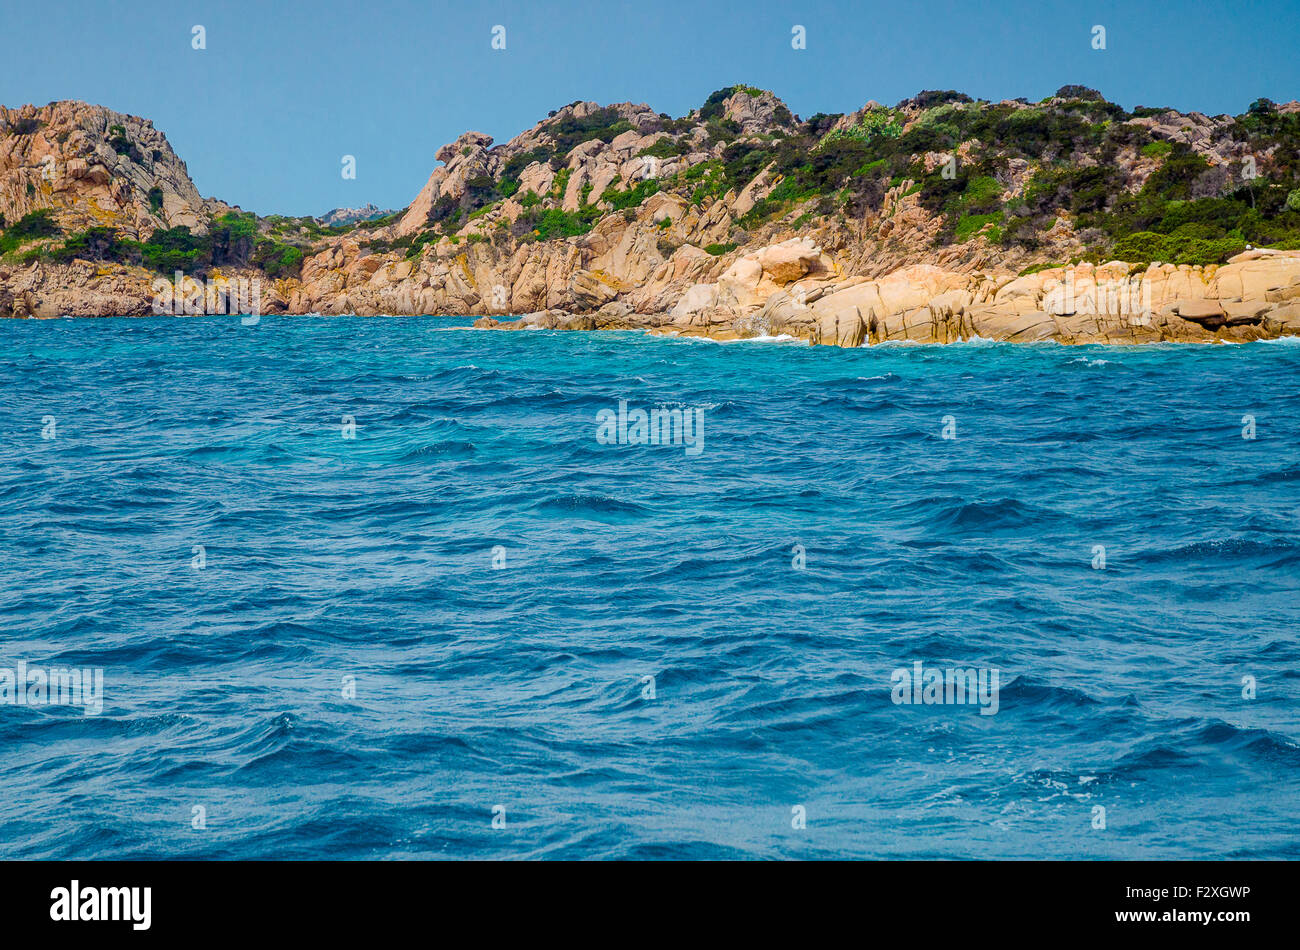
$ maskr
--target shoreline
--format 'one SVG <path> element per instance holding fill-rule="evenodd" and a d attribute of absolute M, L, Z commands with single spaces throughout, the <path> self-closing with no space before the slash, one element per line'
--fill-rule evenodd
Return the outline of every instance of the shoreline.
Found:
<path fill-rule="evenodd" d="M 992 342 L 1127 345 L 1162 342 L 1237 343 L 1300 336 L 1300 252 L 1252 248 L 1221 265 L 1130 264 L 1122 261 L 1046 268 L 1026 274 L 947 270 L 932 264 L 913 264 L 875 279 L 845 275 L 837 262 L 809 238 L 794 238 L 740 255 L 712 282 L 680 283 L 641 313 L 621 294 L 593 309 L 550 308 L 516 314 L 490 313 L 482 294 L 469 306 L 435 309 L 410 286 L 422 278 L 408 265 L 400 277 L 389 273 L 399 263 L 375 254 L 365 289 L 341 288 L 328 297 L 308 297 L 296 281 L 265 281 L 241 272 L 210 272 L 205 280 L 176 274 L 176 283 L 138 268 L 97 268 L 86 262 L 0 274 L 0 313 L 15 318 L 253 314 L 260 315 L 463 316 L 477 329 L 632 330 L 659 336 L 727 341 L 778 337 L 846 348 L 904 342 L 944 344 L 980 339 Z M 484 274 L 488 286 L 501 287 L 510 274 Z"/>
<path fill-rule="evenodd" d="M 833 261 L 808 239 L 793 239 L 741 256 L 714 283 L 697 283 L 684 290 L 671 312 L 636 313 L 616 300 L 588 314 L 556 309 L 533 312 L 509 321 L 482 315 L 473 325 L 487 329 L 637 329 L 656 334 L 728 340 L 786 336 L 813 344 L 850 347 L 898 342 L 944 344 L 973 339 L 1019 343 L 1053 340 L 1066 344 L 1136 344 L 1158 342 L 1247 342 L 1300 334 L 1300 251 L 1250 250 L 1224 264 L 1200 267 L 1153 264 L 1142 268 L 1120 261 L 1045 269 L 1016 277 L 947 271 L 926 263 L 903 268 L 875 280 L 840 276 Z"/>
<path fill-rule="evenodd" d="M 1031 340 L 1001 340 L 978 335 L 956 338 L 943 342 L 908 339 L 865 342 L 856 347 L 839 347 L 843 349 L 903 349 L 917 347 L 978 347 L 1053 345 L 1064 347 L 1136 348 L 1166 346 L 1237 346 L 1259 343 L 1273 344 L 1294 341 L 1300 345 L 1300 329 L 1274 336 L 1259 336 L 1249 339 L 1232 339 L 1218 336 L 1205 339 L 1159 339 L 1140 341 L 1116 340 L 1067 340 L 1053 337 Z M 427 331 L 436 333 L 477 331 L 520 330 L 532 332 L 583 332 L 617 334 L 661 340 L 712 343 L 721 345 L 746 343 L 815 346 L 813 341 L 786 334 L 764 336 L 708 335 L 688 330 L 622 326 L 599 326 L 589 329 L 571 327 L 515 326 L 534 314 L 504 315 L 517 318 L 492 327 L 477 325 L 484 318 L 479 318 L 472 324 L 426 327 Z M 49 317 L 9 317 L 14 322 L 33 322 L 168 319 L 179 321 L 241 316 L 237 314 L 170 315 L 166 314 L 107 314 L 96 316 L 65 315 Z M 447 314 L 353 313 L 328 314 L 313 312 L 301 314 L 286 313 L 272 315 L 277 319 L 371 320 L 376 319 L 449 319 L 466 315 Z"/>

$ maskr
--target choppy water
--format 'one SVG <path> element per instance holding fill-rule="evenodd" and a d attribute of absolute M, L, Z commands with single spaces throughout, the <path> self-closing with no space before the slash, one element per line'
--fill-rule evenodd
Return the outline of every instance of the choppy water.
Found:
<path fill-rule="evenodd" d="M 0 322 L 0 666 L 102 667 L 105 695 L 100 716 L 65 706 L 0 705 L 0 857 L 1300 857 L 1300 793 L 1300 345 L 1089 347 L 974 345 L 838 350 L 772 342 L 721 344 L 620 334 L 448 332 L 452 319 L 264 319 L 258 327 L 217 319 Z M 704 449 L 599 444 L 594 417 L 619 403 L 703 407 Z M 999 670 L 999 709 L 894 704 L 890 672 L 914 663 Z M 1255 416 L 1256 439 L 1242 439 L 1243 415 Z M 807 828 L 792 828 L 794 806 L 806 808 Z"/>

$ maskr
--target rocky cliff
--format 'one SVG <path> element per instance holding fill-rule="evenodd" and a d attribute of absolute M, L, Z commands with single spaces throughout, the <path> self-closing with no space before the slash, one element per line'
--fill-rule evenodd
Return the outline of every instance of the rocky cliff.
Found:
<path fill-rule="evenodd" d="M 641 104 L 573 102 L 501 145 L 470 131 L 437 152 L 438 167 L 402 214 L 326 228 L 312 219 L 255 218 L 199 196 L 161 134 L 145 121 L 72 102 L 0 112 L 0 208 L 10 224 L 47 208 L 59 231 L 10 241 L 0 267 L 0 313 L 39 315 L 149 312 L 150 281 L 179 261 L 188 273 L 261 274 L 263 313 L 478 314 L 482 326 L 624 327 L 724 337 L 783 333 L 816 342 L 846 345 L 902 339 L 941 341 L 972 337 L 1077 341 L 1237 340 L 1295 332 L 1294 295 L 1300 276 L 1300 105 L 1259 101 L 1238 118 L 1144 108 L 1128 112 L 1077 86 L 1041 102 L 975 102 L 957 93 L 923 93 L 890 109 L 871 102 L 852 114 L 799 119 L 769 91 L 730 86 L 677 120 Z M 77 231 L 93 225 L 140 238 L 140 246 L 88 241 Z"/>
<path fill-rule="evenodd" d="M 184 225 L 201 232 L 219 203 L 203 201 L 189 177 L 185 164 L 174 153 L 165 136 L 148 120 L 75 101 L 60 101 L 39 108 L 29 105 L 16 110 L 0 106 L 0 214 L 7 223 L 16 222 L 29 213 L 47 208 L 65 234 L 93 226 L 109 226 L 136 238 L 162 228 Z"/>
<path fill-rule="evenodd" d="M 725 340 L 784 335 L 812 343 L 852 347 L 882 343 L 944 343 L 976 339 L 1016 342 L 1054 340 L 1064 343 L 1238 342 L 1300 335 L 1300 251 L 1249 250 L 1222 266 L 1155 264 L 1142 268 L 1119 262 L 1052 268 L 1024 276 L 946 270 L 926 263 L 905 267 L 878 279 L 842 276 L 829 256 L 808 240 L 796 239 L 743 255 L 715 282 L 692 285 L 670 313 L 637 315 L 615 301 L 588 315 L 550 309 L 507 322 L 483 316 L 475 327 L 511 329 L 645 329 L 658 334 L 706 337 Z"/>

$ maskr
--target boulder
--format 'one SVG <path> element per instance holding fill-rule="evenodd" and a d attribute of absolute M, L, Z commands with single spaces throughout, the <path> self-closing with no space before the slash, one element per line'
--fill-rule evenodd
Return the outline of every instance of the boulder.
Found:
<path fill-rule="evenodd" d="M 1211 329 L 1223 326 L 1227 321 L 1227 315 L 1218 300 L 1208 299 L 1193 299 L 1191 300 L 1177 300 L 1173 306 L 1173 312 L 1183 319 Z"/>
<path fill-rule="evenodd" d="M 585 270 L 577 270 L 569 278 L 569 287 L 577 304 L 584 309 L 595 310 L 618 297 L 618 291 L 599 275 Z"/>

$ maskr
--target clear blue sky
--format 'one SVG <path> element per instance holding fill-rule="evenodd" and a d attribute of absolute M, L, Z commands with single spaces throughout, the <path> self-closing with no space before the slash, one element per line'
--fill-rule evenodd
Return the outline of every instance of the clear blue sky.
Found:
<path fill-rule="evenodd" d="M 1243 111 L 1259 95 L 1282 101 L 1300 97 L 1300 0 L 1124 2 L 1089 0 L 1024 2 L 824 0 L 721 2 L 705 0 L 588 0 L 507 2 L 371 0 L 140 0 L 112 3 L 101 0 L 2 0 L 0 103 L 11 106 L 73 97 L 153 119 L 186 163 L 200 191 L 260 213 L 317 214 L 337 206 L 402 207 L 412 199 L 435 166 L 435 150 L 469 128 L 503 141 L 573 99 L 646 101 L 659 111 L 680 116 L 717 88 L 741 82 L 771 88 L 799 115 L 851 111 L 871 98 L 890 105 L 925 88 L 953 88 L 979 98 L 1043 97 L 1067 82 L 1092 86 L 1122 105 L 1168 105 L 1210 113 Z M 807 50 L 791 49 L 792 25 L 806 26 Z M 340 177 L 342 155 L 356 155 L 357 179 Z M 1107 50 L 1091 49 L 1091 28 L 1106 26 Z M 207 50 L 191 49 L 191 28 L 206 27 Z M 506 26 L 506 50 L 491 49 L 491 29 Z"/>

